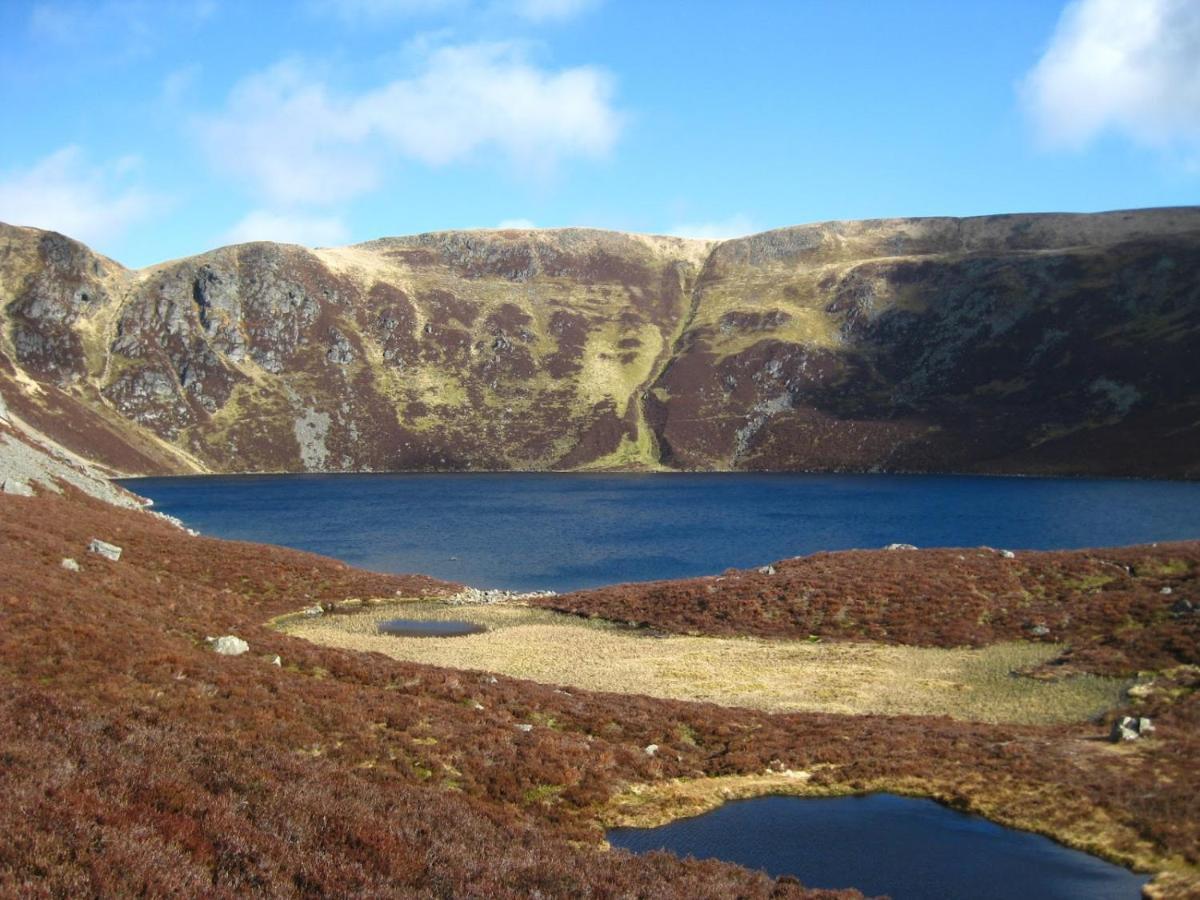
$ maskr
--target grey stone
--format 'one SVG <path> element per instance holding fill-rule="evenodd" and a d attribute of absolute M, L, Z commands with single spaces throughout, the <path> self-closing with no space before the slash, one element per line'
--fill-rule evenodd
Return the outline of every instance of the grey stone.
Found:
<path fill-rule="evenodd" d="M 1160 589 L 1160 594 L 1165 595 L 1171 595 L 1173 592 L 1173 588 L 1166 586 Z"/>
<path fill-rule="evenodd" d="M 998 551 L 998 552 L 1001 557 L 1007 559 L 1014 559 L 1016 555 L 1014 552 L 1007 550 L 1002 549 Z"/>
<path fill-rule="evenodd" d="M 1029 628 L 1031 634 L 1039 637 L 1048 635 L 1050 633 L 1050 629 L 1045 624 L 1035 624 Z"/>
<path fill-rule="evenodd" d="M 522 723 L 515 726 L 517 730 L 528 733 L 532 731 L 534 725 L 526 723 Z"/>
<path fill-rule="evenodd" d="M 3 493 L 10 495 L 27 497 L 33 495 L 33 490 L 27 483 L 10 478 L 5 480 L 1 484 Z"/>
<path fill-rule="evenodd" d="M 1137 721 L 1129 717 L 1121 717 L 1113 725 L 1110 735 L 1110 740 L 1115 743 L 1137 740 L 1140 736 L 1137 727 Z"/>
<path fill-rule="evenodd" d="M 61 567 L 65 570 L 73 572 L 79 572 L 81 568 L 78 562 L 72 558 L 64 558 L 61 562 Z"/>
<path fill-rule="evenodd" d="M 1115 721 L 1110 734 L 1110 740 L 1115 743 L 1136 740 L 1153 732 L 1155 729 L 1151 719 L 1144 717 L 1136 718 L 1124 716 Z"/>
<path fill-rule="evenodd" d="M 760 574 L 771 575 L 777 574 L 775 568 L 771 565 L 766 565 L 758 568 L 757 570 Z"/>
<path fill-rule="evenodd" d="M 645 754 L 652 757 L 656 755 L 659 749 L 658 745 L 653 743 L 648 745 L 644 748 Z"/>
<path fill-rule="evenodd" d="M 248 652 L 249 646 L 246 641 L 233 635 L 225 635 L 216 639 L 213 643 L 213 650 L 220 655 L 235 656 Z"/>
<path fill-rule="evenodd" d="M 914 545 L 906 543 L 893 543 L 882 548 L 889 551 L 906 550 L 916 550 L 919 548 Z"/>
<path fill-rule="evenodd" d="M 112 561 L 119 561 L 122 553 L 122 548 L 113 544 L 97 539 L 92 539 L 88 547 L 89 552 L 102 556 Z"/>

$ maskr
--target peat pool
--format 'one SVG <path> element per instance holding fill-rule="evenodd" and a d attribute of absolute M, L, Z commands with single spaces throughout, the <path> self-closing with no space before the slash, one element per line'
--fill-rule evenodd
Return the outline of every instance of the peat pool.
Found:
<path fill-rule="evenodd" d="M 471 622 L 459 620 L 425 620 L 400 618 L 381 622 L 378 626 L 379 633 L 401 637 L 453 637 L 481 633 L 487 630 L 484 626 Z"/>
<path fill-rule="evenodd" d="M 888 894 L 897 900 L 920 898 L 988 898 L 1133 900 L 1149 878 L 1035 834 L 1015 830 L 943 806 L 931 800 L 883 794 L 822 798 L 772 796 L 729 802 L 706 814 L 650 829 L 616 828 L 606 835 L 612 846 L 638 852 L 666 849 L 681 856 L 721 859 L 764 871 L 773 877 L 793 875 L 807 886 L 817 888 L 856 888 L 868 895 Z"/>

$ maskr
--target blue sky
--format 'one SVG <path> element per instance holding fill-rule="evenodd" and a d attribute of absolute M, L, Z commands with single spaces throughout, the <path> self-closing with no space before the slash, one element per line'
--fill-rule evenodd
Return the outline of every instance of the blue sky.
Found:
<path fill-rule="evenodd" d="M 129 265 L 144 265 L 237 240 L 269 238 L 322 246 L 443 228 L 583 225 L 645 232 L 724 236 L 825 219 L 1060 210 L 1079 211 L 1197 203 L 1200 195 L 1200 4 L 1192 0 L 878 0 L 762 2 L 627 2 L 623 0 L 299 0 L 295 3 L 165 0 L 8 0 L 0 5 L 0 97 L 6 125 L 0 147 L 0 220 L 60 229 Z"/>

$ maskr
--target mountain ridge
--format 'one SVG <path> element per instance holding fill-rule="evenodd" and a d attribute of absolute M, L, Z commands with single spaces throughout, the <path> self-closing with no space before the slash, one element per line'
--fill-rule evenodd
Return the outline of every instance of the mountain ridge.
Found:
<path fill-rule="evenodd" d="M 1200 347 L 1200 207 L 821 222 L 725 240 L 703 240 L 583 228 L 440 231 L 328 248 L 251 241 L 133 270 L 57 233 L 0 224 L 0 393 L 24 419 L 74 450 L 105 446 L 97 460 L 123 472 L 621 469 L 891 471 L 972 471 L 1196 477 L 1200 472 L 1200 387 L 1189 360 Z"/>

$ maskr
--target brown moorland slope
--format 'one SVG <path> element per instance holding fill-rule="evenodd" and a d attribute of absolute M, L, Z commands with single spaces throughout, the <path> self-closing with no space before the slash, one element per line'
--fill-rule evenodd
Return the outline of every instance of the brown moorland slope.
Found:
<path fill-rule="evenodd" d="M 795 638 L 817 637 L 943 647 L 980 646 L 1007 640 L 1029 640 L 1070 644 L 1067 654 L 1047 666 L 1050 671 L 1069 662 L 1072 669 L 1115 675 L 1200 663 L 1200 611 L 1200 574 L 1200 541 L 1079 551 L 1021 552 L 1011 556 L 990 548 L 825 552 L 779 561 L 770 566 L 693 579 L 617 585 L 534 600 L 535 605 L 575 614 L 639 622 L 652 627 L 677 633 Z"/>
<path fill-rule="evenodd" d="M 925 794 L 1164 874 L 1158 884 L 1182 897 L 1199 883 L 1200 711 L 1192 672 L 1163 677 L 1141 706 L 1156 717 L 1157 735 L 1127 748 L 1106 743 L 1104 725 L 991 726 L 927 717 L 781 715 L 624 695 L 571 691 L 321 647 L 282 634 L 265 624 L 270 617 L 317 602 L 378 594 L 439 594 L 451 587 L 430 579 L 371 575 L 309 554 L 195 537 L 140 511 L 115 509 L 69 491 L 65 496 L 0 497 L 0 667 L 6 689 L 0 697 L 0 829 L 0 893 L 57 895 L 146 893 L 312 895 L 363 893 L 427 896 L 754 896 L 824 896 L 728 865 L 594 850 L 606 803 L 632 784 L 669 785 L 672 779 L 804 771 L 810 788 L 831 793 L 883 789 Z M 251 651 L 234 659 L 213 654 L 203 637 L 227 632 L 249 640 Z M 124 547 L 119 563 L 84 553 L 93 536 Z M 63 557 L 78 559 L 81 572 L 63 569 Z"/>
<path fill-rule="evenodd" d="M 1116 474 L 1191 478 L 1200 474 L 1200 207 L 1072 215 L 1042 214 L 817 223 L 717 243 L 580 229 L 441 232 L 317 250 L 265 242 L 231 246 L 133 271 L 55 233 L 0 224 L 0 395 L 22 418 L 67 446 L 124 472 L 592 469 L 943 471 Z"/>

